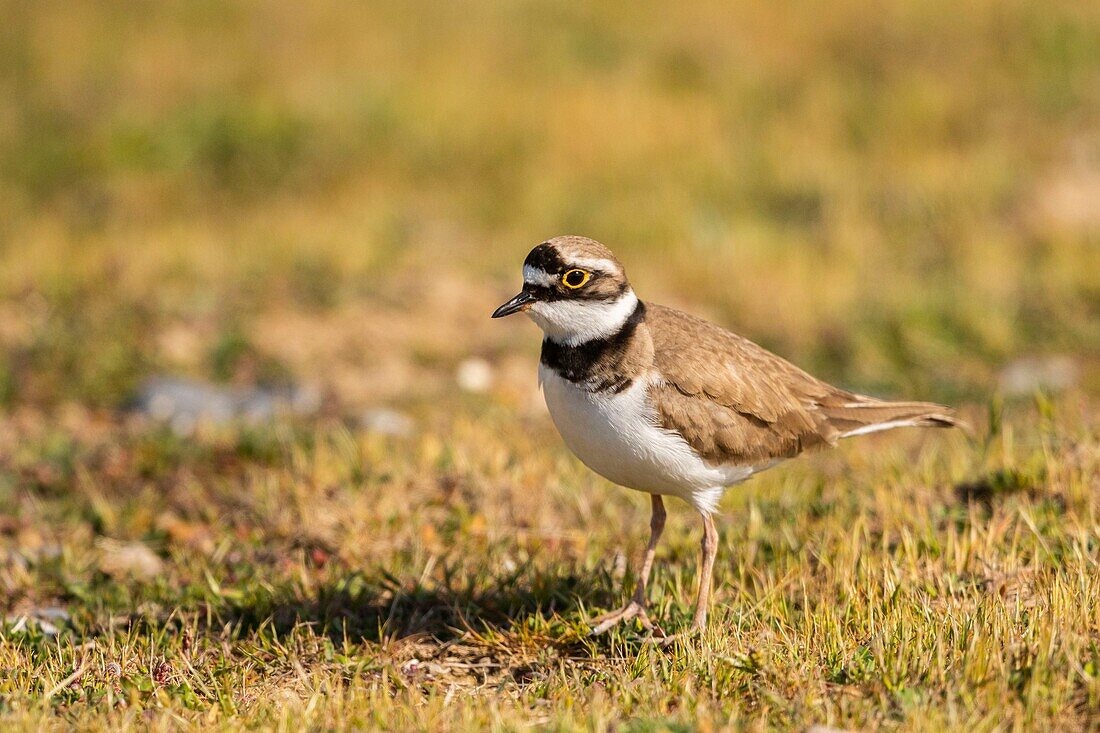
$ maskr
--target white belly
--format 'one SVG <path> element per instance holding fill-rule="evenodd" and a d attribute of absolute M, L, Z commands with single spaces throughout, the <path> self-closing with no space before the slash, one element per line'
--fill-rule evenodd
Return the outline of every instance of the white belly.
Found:
<path fill-rule="evenodd" d="M 654 411 L 647 399 L 647 384 L 639 381 L 619 394 L 586 392 L 541 365 L 539 374 L 549 412 L 566 445 L 591 469 L 616 484 L 650 493 L 679 496 L 703 512 L 713 511 L 725 487 L 741 482 L 765 466 L 713 466 L 702 459 L 680 435 L 660 427 Z"/>

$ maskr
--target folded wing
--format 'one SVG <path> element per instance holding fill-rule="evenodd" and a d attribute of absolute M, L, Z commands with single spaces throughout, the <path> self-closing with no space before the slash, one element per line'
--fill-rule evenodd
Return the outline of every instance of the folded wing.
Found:
<path fill-rule="evenodd" d="M 951 409 L 936 404 L 919 402 L 888 402 L 850 392 L 825 383 L 752 342 L 701 319 L 660 305 L 647 304 L 647 321 L 653 341 L 655 365 L 664 378 L 650 387 L 662 427 L 679 432 L 698 453 L 713 463 L 758 465 L 836 443 L 841 438 L 905 426 L 950 427 L 958 424 Z"/>

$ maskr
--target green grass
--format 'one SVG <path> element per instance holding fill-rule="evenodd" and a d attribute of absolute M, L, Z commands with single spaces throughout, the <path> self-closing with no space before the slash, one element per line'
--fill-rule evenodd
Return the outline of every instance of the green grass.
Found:
<path fill-rule="evenodd" d="M 585 638 L 584 616 L 617 603 L 630 583 L 619 555 L 636 556 L 644 541 L 645 501 L 603 484 L 569 460 L 543 422 L 517 437 L 513 418 L 499 409 L 481 409 L 419 439 L 400 440 L 354 435 L 335 423 L 210 433 L 188 440 L 73 414 L 67 427 L 10 424 L 5 451 L 19 447 L 4 474 L 6 569 L 1 577 L 13 618 L 0 634 L 0 691 L 6 723 L 30 728 L 49 723 L 95 727 L 210 722 L 228 727 L 516 728 L 536 722 L 563 728 L 768 726 L 797 729 L 813 724 L 916 729 L 1085 728 L 1094 724 L 1098 687 L 1097 433 L 1068 402 L 1043 422 L 1027 404 L 1017 407 L 983 445 L 952 434 L 897 434 L 770 472 L 730 495 L 724 505 L 715 612 L 705 636 L 662 650 L 646 645 L 638 629 L 619 629 L 603 640 Z M 687 511 L 675 512 L 653 586 L 653 612 L 674 629 L 688 624 L 699 527 Z M 119 542 L 151 547 L 163 568 L 149 576 L 117 558 Z M 15 625 L 21 614 L 60 604 L 69 614 L 56 636 L 45 636 L 34 620 Z"/>
<path fill-rule="evenodd" d="M 1100 218 L 1100 13 L 1087 2 L 829 3 L 549 4 L 525 0 L 466 3 L 6 3 L 0 32 L 0 729 L 251 728 L 717 730 L 804 730 L 817 723 L 858 730 L 1091 730 L 1100 725 L 1100 520 Z M 529 323 L 489 321 L 488 313 L 517 287 L 521 258 L 535 242 L 567 231 L 597 237 L 620 254 L 640 295 L 709 316 L 846 388 L 958 405 L 976 428 L 974 438 L 942 431 L 875 436 L 769 471 L 724 498 L 715 605 L 706 635 L 664 651 L 646 645 L 635 628 L 587 640 L 583 618 L 622 601 L 647 532 L 647 501 L 588 473 L 561 447 L 536 393 L 537 333 Z M 321 395 L 316 413 L 254 424 L 203 426 L 185 438 L 131 410 L 144 380 L 167 373 L 235 388 L 303 386 Z M 696 517 L 674 507 L 652 588 L 653 614 L 672 629 L 688 624 L 699 534 Z M 1064 389 L 1002 395 L 1002 370 L 1024 357 L 1067 359 L 1075 372 Z M 391 439 L 360 428 L 363 411 L 383 406 L 413 418 L 413 435 Z M 471 356 L 488 361 L 494 380 L 487 393 L 462 392 L 454 373 Z"/>

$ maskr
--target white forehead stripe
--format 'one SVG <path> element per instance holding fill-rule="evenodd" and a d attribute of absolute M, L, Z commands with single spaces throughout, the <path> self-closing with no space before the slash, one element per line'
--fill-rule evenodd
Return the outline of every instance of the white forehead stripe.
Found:
<path fill-rule="evenodd" d="M 535 302 L 526 313 L 544 332 L 547 338 L 563 345 L 574 346 L 596 339 L 607 338 L 618 333 L 637 307 L 638 300 L 633 291 L 629 289 L 614 301 L 580 300 L 560 300 Z"/>
<path fill-rule="evenodd" d="M 555 278 L 540 268 L 536 268 L 529 265 L 524 265 L 523 270 L 523 279 L 526 284 L 541 286 L 546 287 L 552 286 L 555 282 Z"/>
<path fill-rule="evenodd" d="M 621 267 L 611 260 L 600 258 L 575 258 L 570 261 L 569 268 L 580 268 L 592 272 L 601 272 L 607 274 L 621 274 Z M 557 277 L 540 268 L 529 265 L 523 265 L 523 281 L 528 284 L 547 287 L 555 285 L 557 281 Z"/>
<path fill-rule="evenodd" d="M 621 273 L 621 267 L 614 261 L 602 258 L 571 258 L 570 265 L 591 271 L 599 271 L 610 274 L 616 274 Z"/>

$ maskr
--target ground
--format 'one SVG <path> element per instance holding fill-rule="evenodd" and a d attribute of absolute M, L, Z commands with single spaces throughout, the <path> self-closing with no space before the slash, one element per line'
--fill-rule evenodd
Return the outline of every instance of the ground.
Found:
<path fill-rule="evenodd" d="M 862 4 L 715 3 L 558 6 L 535 2 L 309 4 L 172 2 L 136 5 L 108 2 L 13 4 L 0 31 L 0 728 L 38 729 L 725 730 L 1095 730 L 1100 724 L 1100 143 L 1100 9 L 1080 2 Z M 595 236 L 619 253 L 640 295 L 710 317 L 847 389 L 956 405 L 973 430 L 874 434 L 775 468 L 728 492 L 721 505 L 715 603 L 706 634 L 661 650 L 631 626 L 591 640 L 582 621 L 625 600 L 648 529 L 648 499 L 594 477 L 564 449 L 540 402 L 535 375 L 539 334 L 529 322 L 487 318 L 520 285 L 519 266 L 532 244 L 562 232 Z M 688 507 L 673 503 L 651 590 L 653 615 L 672 631 L 688 625 L 701 526 Z"/>

